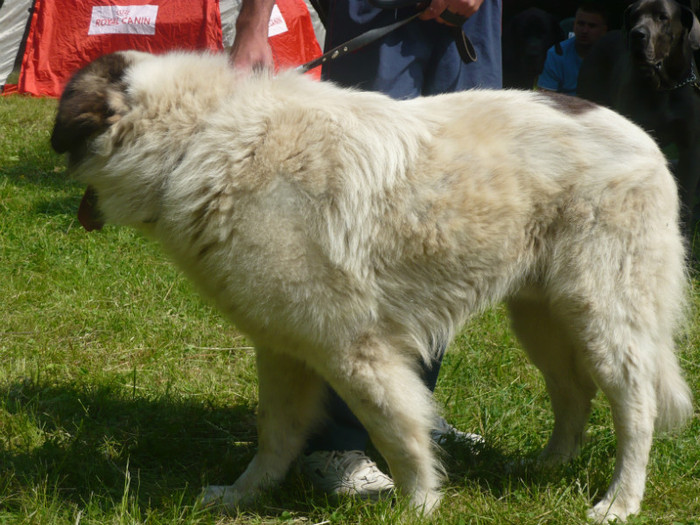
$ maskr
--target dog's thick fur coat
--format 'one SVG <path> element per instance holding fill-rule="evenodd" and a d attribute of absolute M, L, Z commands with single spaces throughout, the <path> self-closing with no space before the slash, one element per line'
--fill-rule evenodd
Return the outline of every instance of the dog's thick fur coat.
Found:
<path fill-rule="evenodd" d="M 230 506 L 283 477 L 323 412 L 324 381 L 328 381 L 364 424 L 401 490 L 419 508 L 431 509 L 439 498 L 439 468 L 428 435 L 436 416 L 431 396 L 419 377 L 417 362 L 430 360 L 431 341 L 448 341 L 470 315 L 499 300 L 508 302 L 514 329 L 533 362 L 543 371 L 555 414 L 554 431 L 541 457 L 548 462 L 567 460 L 578 452 L 594 393 L 600 387 L 612 404 L 618 447 L 612 485 L 590 514 L 599 520 L 639 511 L 654 427 L 673 428 L 691 414 L 691 398 L 674 353 L 674 334 L 682 321 L 686 280 L 676 185 L 656 144 L 641 129 L 613 112 L 576 99 L 530 92 L 475 91 L 399 102 L 378 94 L 346 90 L 293 73 L 244 75 L 231 69 L 224 56 L 173 54 L 158 57 L 130 52 L 105 56 L 76 74 L 62 97 L 51 142 L 57 150 L 67 151 L 74 176 L 90 187 L 81 206 L 81 221 L 90 229 L 104 222 L 137 227 L 158 239 L 183 270 L 256 345 L 259 380 L 259 453 L 232 487 L 210 487 L 205 494 Z"/>

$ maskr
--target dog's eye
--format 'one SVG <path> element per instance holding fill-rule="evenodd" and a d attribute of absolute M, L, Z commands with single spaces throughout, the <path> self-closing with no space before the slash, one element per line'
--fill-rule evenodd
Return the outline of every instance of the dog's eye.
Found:
<path fill-rule="evenodd" d="M 662 22 L 664 22 L 669 20 L 669 16 L 665 13 L 657 13 L 657 19 Z"/>

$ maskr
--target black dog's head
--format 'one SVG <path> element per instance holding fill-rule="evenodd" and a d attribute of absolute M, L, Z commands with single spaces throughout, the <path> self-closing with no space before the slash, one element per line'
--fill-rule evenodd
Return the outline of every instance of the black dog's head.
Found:
<path fill-rule="evenodd" d="M 566 35 L 560 25 L 557 17 L 541 9 L 533 7 L 525 10 L 512 17 L 503 27 L 503 62 L 504 86 L 530 89 L 535 81 L 535 77 L 541 73 L 548 49 L 553 46 L 558 46 L 561 41 L 566 39 Z"/>
<path fill-rule="evenodd" d="M 639 0 L 627 8 L 624 15 L 624 29 L 626 30 L 628 46 L 633 60 L 640 70 L 660 84 L 665 81 L 672 81 L 677 77 L 687 74 L 693 51 L 700 48 L 700 24 L 692 11 L 674 0 Z"/>

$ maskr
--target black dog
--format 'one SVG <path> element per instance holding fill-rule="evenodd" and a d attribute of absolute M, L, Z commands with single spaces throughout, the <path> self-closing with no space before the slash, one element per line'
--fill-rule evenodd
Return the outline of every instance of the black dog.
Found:
<path fill-rule="evenodd" d="M 529 8 L 517 14 L 504 24 L 502 41 L 503 53 L 503 83 L 504 87 L 529 89 L 533 88 L 537 77 L 542 71 L 548 49 L 565 39 L 566 35 L 560 25 L 557 17 L 539 8 Z"/>
<path fill-rule="evenodd" d="M 673 0 L 639 0 L 627 8 L 624 15 L 624 32 L 614 31 L 600 39 L 584 60 L 579 75 L 578 94 L 587 99 L 609 106 L 630 118 L 652 134 L 663 148 L 674 143 L 678 151 L 678 162 L 675 172 L 683 205 L 688 236 L 692 235 L 694 230 L 690 215 L 700 179 L 700 79 L 692 52 L 700 48 L 700 24 L 692 11 Z"/>

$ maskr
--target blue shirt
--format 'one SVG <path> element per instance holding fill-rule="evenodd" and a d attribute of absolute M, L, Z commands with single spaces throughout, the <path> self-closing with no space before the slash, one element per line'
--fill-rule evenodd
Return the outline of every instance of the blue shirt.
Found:
<path fill-rule="evenodd" d="M 543 71 L 540 75 L 537 83 L 538 87 L 549 90 L 571 95 L 575 95 L 577 87 L 578 75 L 582 60 L 578 55 L 575 48 L 575 37 L 571 37 L 561 43 L 562 55 L 557 54 L 553 46 L 548 50 Z"/>

